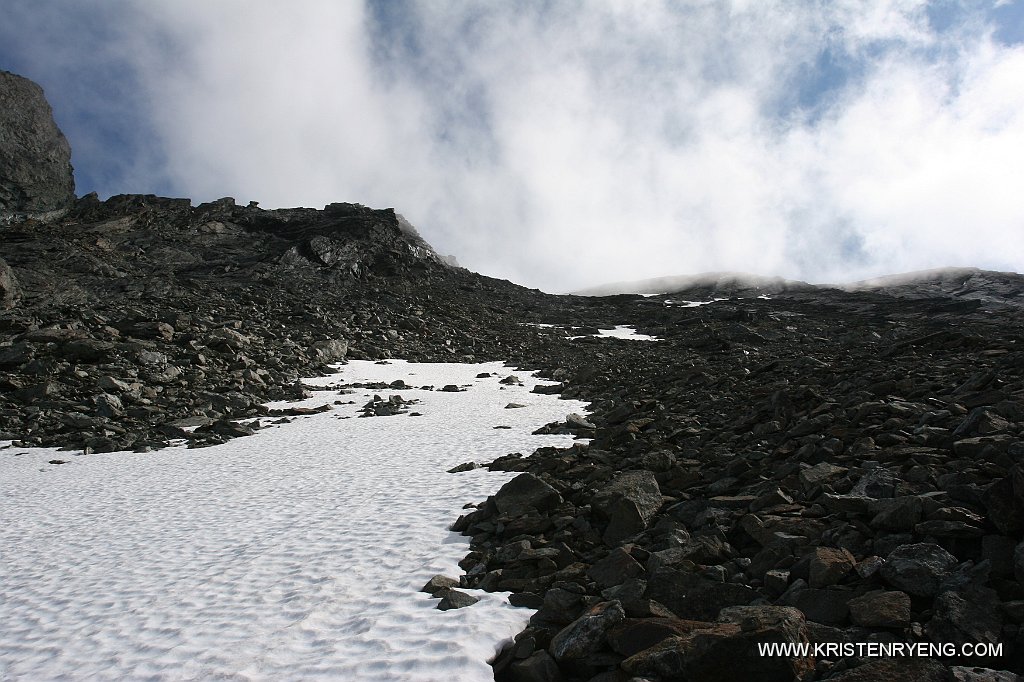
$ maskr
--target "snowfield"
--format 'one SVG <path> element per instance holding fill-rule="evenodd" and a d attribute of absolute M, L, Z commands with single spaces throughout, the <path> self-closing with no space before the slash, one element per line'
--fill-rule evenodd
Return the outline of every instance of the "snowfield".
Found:
<path fill-rule="evenodd" d="M 656 337 L 639 333 L 631 326 L 618 325 L 612 330 L 599 329 L 599 336 L 639 341 L 656 341 L 661 340 Z"/>
<path fill-rule="evenodd" d="M 8 446 L 0 454 L 0 680 L 78 679 L 223 680 L 337 679 L 342 680 L 491 680 L 488 659 L 524 625 L 533 611 L 509 607 L 505 593 L 470 592 L 482 600 L 466 609 L 436 611 L 437 600 L 418 591 L 437 572 L 456 577 L 469 540 L 446 530 L 468 503 L 481 501 L 516 474 L 475 471 L 449 475 L 445 470 L 467 461 L 485 462 L 512 451 L 527 454 L 544 445 L 570 445 L 571 436 L 530 436 L 538 427 L 584 409 L 583 403 L 528 392 L 538 380 L 497 363 L 471 365 L 350 362 L 335 375 L 306 382 L 321 385 L 402 380 L 411 386 L 465 384 L 465 392 L 390 390 L 319 391 L 301 407 L 355 401 L 210 448 L 88 455 Z M 358 411 L 375 393 L 386 399 L 393 394 L 420 401 L 407 414 L 361 418 Z M 504 387 L 498 381 L 513 373 L 526 385 Z M 509 402 L 525 404 L 521 409 L 504 409 Z"/>

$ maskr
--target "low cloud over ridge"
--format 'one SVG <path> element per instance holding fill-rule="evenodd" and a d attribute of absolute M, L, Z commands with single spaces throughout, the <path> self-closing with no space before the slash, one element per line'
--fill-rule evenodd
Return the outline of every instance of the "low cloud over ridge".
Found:
<path fill-rule="evenodd" d="M 135 86 L 123 130 L 150 131 L 144 141 L 107 124 L 106 134 L 124 147 L 91 137 L 99 127 L 77 113 L 61 121 L 75 149 L 80 190 L 171 192 L 204 201 L 229 194 L 267 206 L 321 205 L 338 200 L 398 208 L 434 246 L 472 269 L 550 290 L 570 290 L 606 281 L 715 270 L 747 271 L 813 281 L 838 281 L 952 264 L 1024 271 L 1024 206 L 1017 197 L 1024 182 L 1024 51 L 1011 25 L 1021 17 L 1020 1 L 961 4 L 948 1 L 726 2 L 405 3 L 263 2 L 91 3 L 97 26 L 106 25 L 100 57 L 90 44 L 90 28 L 73 19 L 82 3 L 14 1 L 5 38 L 24 67 L 51 95 L 75 82 L 78 97 L 89 98 L 80 79 L 119 70 Z M 122 160 L 84 186 L 94 154 L 123 154 Z M 110 94 L 92 102 L 97 111 L 111 110 Z M 157 187 L 129 186 L 141 177 Z"/>

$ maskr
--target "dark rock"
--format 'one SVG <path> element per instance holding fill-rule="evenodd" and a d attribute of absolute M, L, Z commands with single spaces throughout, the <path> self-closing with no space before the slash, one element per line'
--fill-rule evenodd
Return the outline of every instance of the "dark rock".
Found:
<path fill-rule="evenodd" d="M 33 403 L 53 398 L 60 395 L 61 391 L 61 386 L 55 382 L 48 381 L 43 383 L 16 390 L 13 394 L 16 398 L 24 403 Z"/>
<path fill-rule="evenodd" d="M 1024 466 L 1018 464 L 1011 470 L 1010 475 L 996 480 L 984 493 L 983 500 L 988 513 L 988 517 L 997 528 L 1005 535 L 1017 535 L 1024 531 Z"/>
<path fill-rule="evenodd" d="M 722 615 L 727 622 L 705 623 L 703 628 L 695 627 L 685 634 L 664 639 L 658 644 L 634 655 L 622 663 L 623 669 L 634 676 L 717 681 L 747 680 L 752 679 L 786 681 L 807 678 L 814 669 L 814 659 L 810 656 L 762 656 L 758 645 L 779 644 L 808 644 L 808 638 L 803 616 L 796 610 L 783 607 L 761 606 L 729 609 Z"/>
<path fill-rule="evenodd" d="M 853 595 L 848 591 L 833 589 L 806 588 L 788 593 L 782 596 L 778 602 L 797 608 L 805 615 L 808 620 L 828 625 L 843 625 L 847 620 L 849 613 L 848 603 Z"/>
<path fill-rule="evenodd" d="M 593 565 L 588 571 L 588 575 L 602 588 L 612 587 L 623 583 L 630 578 L 634 578 L 643 574 L 643 568 L 624 548 L 615 548 L 603 559 Z"/>
<path fill-rule="evenodd" d="M 28 343 L 20 342 L 5 348 L 0 348 L 0 367 L 13 367 L 26 364 L 34 358 L 34 351 Z"/>
<path fill-rule="evenodd" d="M 480 465 L 474 462 L 468 462 L 456 466 L 448 470 L 447 469 L 447 473 L 461 473 L 477 469 Z"/>
<path fill-rule="evenodd" d="M 1002 608 L 999 599 L 994 590 L 985 587 L 975 586 L 963 592 L 947 591 L 938 595 L 935 600 L 933 617 L 926 627 L 926 633 L 934 643 L 950 642 L 957 645 L 986 643 L 993 644 L 999 641 L 1003 624 Z"/>
<path fill-rule="evenodd" d="M 910 531 L 920 522 L 923 515 L 923 503 L 920 497 L 912 496 L 905 496 L 888 500 L 888 504 L 882 505 L 882 508 L 871 521 L 872 528 L 881 529 L 889 531 Z"/>
<path fill-rule="evenodd" d="M 592 508 L 609 523 L 604 534 L 605 543 L 614 544 L 645 530 L 650 520 L 663 504 L 663 498 L 654 473 L 643 471 L 633 471 L 621 474 L 596 494 L 591 501 Z"/>
<path fill-rule="evenodd" d="M 809 490 L 815 486 L 840 476 L 846 473 L 847 469 L 827 462 L 823 462 L 802 470 L 799 475 L 799 479 L 805 490 Z"/>
<path fill-rule="evenodd" d="M 669 568 L 664 568 L 648 575 L 647 597 L 667 606 L 674 614 L 684 619 L 703 621 L 715 621 L 722 609 L 730 606 L 747 605 L 758 599 L 758 594 L 751 588 L 741 584 L 714 582 L 698 574 Z"/>
<path fill-rule="evenodd" d="M 877 499 L 883 499 L 895 497 L 897 493 L 898 479 L 892 472 L 884 470 L 872 470 L 860 477 L 850 492 L 851 495 L 860 496 Z"/>
<path fill-rule="evenodd" d="M 582 659 L 594 653 L 604 642 L 606 632 L 625 618 L 625 613 L 618 601 L 597 603 L 574 621 L 560 631 L 552 640 L 548 650 L 551 655 L 556 661 Z"/>
<path fill-rule="evenodd" d="M 562 499 L 558 492 L 549 485 L 532 474 L 528 473 L 523 473 L 502 486 L 494 497 L 498 512 L 515 516 L 520 515 L 530 510 L 547 511 L 561 503 Z"/>
<path fill-rule="evenodd" d="M 887 556 L 880 571 L 881 577 L 890 585 L 909 594 L 925 597 L 932 597 L 936 595 L 942 582 L 950 575 L 957 562 L 956 558 L 938 545 L 926 543 L 900 545 Z"/>
<path fill-rule="evenodd" d="M 70 361 L 83 363 L 97 363 L 109 359 L 115 350 L 115 344 L 93 339 L 79 339 L 66 342 L 62 348 L 63 355 Z"/>
<path fill-rule="evenodd" d="M 555 662 L 545 650 L 538 650 L 525 659 L 513 661 L 509 666 L 506 677 L 502 678 L 510 682 L 561 682 L 565 679 Z"/>
<path fill-rule="evenodd" d="M 534 609 L 540 609 L 544 603 L 543 597 L 534 593 L 526 592 L 512 593 L 508 599 L 509 603 L 514 607 L 518 607 Z"/>
<path fill-rule="evenodd" d="M 837 583 L 855 567 L 856 561 L 848 550 L 825 547 L 817 547 L 812 554 L 809 569 L 809 583 L 812 588 L 826 587 Z"/>
<path fill-rule="evenodd" d="M 544 594 L 543 599 L 542 613 L 545 619 L 558 624 L 567 624 L 577 619 L 583 610 L 584 591 L 580 586 L 573 583 L 564 583 L 559 586 L 551 588 Z"/>
<path fill-rule="evenodd" d="M 901 628 L 909 625 L 911 614 L 911 599 L 905 592 L 876 590 L 864 594 L 848 601 L 850 620 L 856 625 L 868 627 L 884 627 Z"/>
<path fill-rule="evenodd" d="M 448 589 L 433 595 L 442 597 L 436 608 L 443 611 L 468 607 L 478 602 L 479 598 L 454 589 Z"/>
<path fill-rule="evenodd" d="M 695 629 L 703 629 L 708 627 L 707 623 L 683 620 L 675 618 L 627 618 L 624 622 L 609 630 L 607 637 L 609 644 L 614 651 L 624 656 L 629 657 L 656 645 L 670 637 L 683 636 Z"/>
<path fill-rule="evenodd" d="M 123 416 L 124 412 L 124 407 L 120 398 L 111 394 L 104 393 L 95 398 L 95 402 L 97 413 L 101 416 L 109 418 L 117 418 Z"/>
<path fill-rule="evenodd" d="M 982 538 L 982 551 L 981 558 L 989 562 L 992 575 L 999 577 L 1013 576 L 1015 572 L 1015 550 L 1017 544 L 1013 538 L 1000 535 L 987 535 Z M 1021 576 L 1024 577 L 1024 563 L 1021 563 Z M 1024 562 L 1024 550 L 1021 550 L 1021 561 Z"/>
<path fill-rule="evenodd" d="M 594 424 L 589 421 L 582 415 L 576 413 L 572 413 L 566 416 L 566 424 L 571 428 L 590 430 L 596 428 Z"/>
<path fill-rule="evenodd" d="M 250 342 L 249 338 L 233 329 L 223 328 L 216 329 L 208 333 L 205 340 L 207 346 L 224 352 L 228 352 L 246 347 Z"/>
<path fill-rule="evenodd" d="M 889 682 L 953 682 L 952 676 L 948 668 L 938 661 L 928 658 L 894 658 L 872 660 L 854 669 L 843 672 L 828 679 L 837 682 L 875 682 L 882 680 Z"/>
<path fill-rule="evenodd" d="M 445 590 L 448 590 L 459 586 L 459 581 L 455 579 L 441 575 L 434 575 L 424 586 L 420 591 L 425 592 L 434 596 Z"/>

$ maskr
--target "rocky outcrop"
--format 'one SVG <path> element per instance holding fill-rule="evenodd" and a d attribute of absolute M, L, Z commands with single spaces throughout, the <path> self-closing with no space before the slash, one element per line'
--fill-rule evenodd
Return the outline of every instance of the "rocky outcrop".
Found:
<path fill-rule="evenodd" d="M 15 274 L 8 264 L 0 257 L 0 309 L 9 309 L 14 307 L 21 300 L 21 289 Z"/>
<path fill-rule="evenodd" d="M 53 120 L 52 111 L 40 87 L 32 81 L 6 71 L 0 71 L 0 224 L 29 217 L 52 218 L 67 210 L 75 199 L 75 188 L 69 143 Z"/>

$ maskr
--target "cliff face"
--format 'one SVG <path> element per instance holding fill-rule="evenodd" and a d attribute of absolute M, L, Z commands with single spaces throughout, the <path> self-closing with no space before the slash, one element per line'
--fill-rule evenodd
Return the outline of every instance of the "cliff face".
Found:
<path fill-rule="evenodd" d="M 75 199 L 75 183 L 70 159 L 71 153 L 70 145 L 53 120 L 52 111 L 40 87 L 32 81 L 5 71 L 0 71 L 0 224 L 19 220 L 26 216 L 41 218 L 52 217 L 67 209 Z"/>

